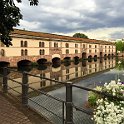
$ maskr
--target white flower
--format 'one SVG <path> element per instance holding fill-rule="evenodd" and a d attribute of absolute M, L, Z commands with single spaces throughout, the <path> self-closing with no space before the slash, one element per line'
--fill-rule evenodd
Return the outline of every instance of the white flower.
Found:
<path fill-rule="evenodd" d="M 109 98 L 104 98 L 106 99 L 100 98 L 96 101 L 97 106 L 94 113 L 94 116 L 93 116 L 96 123 L 97 124 L 124 124 L 124 101 L 117 101 L 119 100 L 110 101 Z M 117 81 L 112 80 L 111 82 L 107 84 L 106 82 L 104 85 L 104 92 L 106 92 L 110 93 L 114 96 L 119 95 L 121 93 L 123 94 L 119 96 L 122 96 L 124 94 L 122 92 L 124 92 L 124 84 L 121 84 L 119 79 L 117 83 L 115 82 Z"/>

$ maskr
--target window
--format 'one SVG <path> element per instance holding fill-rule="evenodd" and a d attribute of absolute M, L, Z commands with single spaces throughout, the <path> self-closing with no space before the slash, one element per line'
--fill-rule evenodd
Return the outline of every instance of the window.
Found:
<path fill-rule="evenodd" d="M 67 42 L 65 45 L 66 48 L 69 48 L 69 44 Z"/>
<path fill-rule="evenodd" d="M 66 75 L 66 80 L 69 80 L 69 75 Z"/>
<path fill-rule="evenodd" d="M 78 44 L 75 44 L 75 48 L 78 48 Z"/>
<path fill-rule="evenodd" d="M 97 64 L 95 64 L 95 69 L 97 66 Z"/>
<path fill-rule="evenodd" d="M 108 46 L 105 46 L 105 50 L 107 47 Z"/>
<path fill-rule="evenodd" d="M 78 71 L 78 67 L 76 67 L 75 69 L 76 73 Z"/>
<path fill-rule="evenodd" d="M 27 56 L 28 54 L 28 50 L 27 49 L 23 50 L 22 48 L 21 52 L 21 56 Z"/>
<path fill-rule="evenodd" d="M 89 65 L 89 68 L 92 68 L 92 65 Z"/>
<path fill-rule="evenodd" d="M 54 42 L 54 47 L 58 47 L 58 43 Z"/>
<path fill-rule="evenodd" d="M 39 47 L 41 47 L 41 42 L 39 42 Z"/>
<path fill-rule="evenodd" d="M 97 51 L 98 50 L 95 50 L 95 54 Z"/>
<path fill-rule="evenodd" d="M 39 47 L 44 47 L 45 45 L 45 43 L 43 42 L 39 42 Z"/>
<path fill-rule="evenodd" d="M 83 44 L 83 48 L 85 48 L 85 44 Z"/>
<path fill-rule="evenodd" d="M 75 53 L 78 53 L 78 50 L 75 50 Z"/>
<path fill-rule="evenodd" d="M 89 45 L 89 48 L 91 48 L 91 45 Z"/>
<path fill-rule="evenodd" d="M 69 54 L 69 49 L 66 49 L 66 54 Z"/>
<path fill-rule="evenodd" d="M 24 42 L 24 47 L 27 47 L 27 41 Z"/>
<path fill-rule="evenodd" d="M 41 79 L 45 78 L 45 73 L 41 73 L 40 76 Z"/>
<path fill-rule="evenodd" d="M 95 48 L 97 48 L 97 45 L 95 45 Z"/>
<path fill-rule="evenodd" d="M 21 41 L 21 47 L 23 47 L 23 41 Z"/>
<path fill-rule="evenodd" d="M 43 48 L 42 50 L 40 49 L 39 53 L 40 55 L 44 55 L 45 54 L 45 50 Z"/>
<path fill-rule="evenodd" d="M 46 81 L 44 80 L 40 82 L 40 87 L 42 87 L 46 86 Z"/>
<path fill-rule="evenodd" d="M 5 56 L 5 50 L 3 49 L 1 49 L 1 56 Z"/>
<path fill-rule="evenodd" d="M 28 54 L 28 50 L 26 48 L 25 50 L 25 56 L 29 55 Z"/>
<path fill-rule="evenodd" d="M 66 74 L 68 74 L 69 73 L 69 69 L 66 69 Z"/>
<path fill-rule="evenodd" d="M 89 50 L 89 54 L 90 53 L 93 51 Z"/>
<path fill-rule="evenodd" d="M 21 56 L 24 56 L 24 50 L 22 48 L 21 52 Z"/>
<path fill-rule="evenodd" d="M 43 41 L 41 44 L 41 47 L 44 47 L 45 45 Z"/>
<path fill-rule="evenodd" d="M 75 73 L 75 77 L 78 77 L 78 73 Z"/>

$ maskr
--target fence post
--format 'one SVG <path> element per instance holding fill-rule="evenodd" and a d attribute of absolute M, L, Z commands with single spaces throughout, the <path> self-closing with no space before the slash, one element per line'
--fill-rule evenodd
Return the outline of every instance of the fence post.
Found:
<path fill-rule="evenodd" d="M 3 92 L 6 93 L 7 93 L 8 88 L 7 77 L 7 67 L 4 67 L 3 70 Z"/>
<path fill-rule="evenodd" d="M 28 76 L 26 72 L 21 73 L 23 74 L 22 79 L 22 104 L 25 106 L 29 105 L 28 104 Z"/>
<path fill-rule="evenodd" d="M 66 87 L 66 122 L 64 123 L 69 124 L 73 124 L 73 113 L 72 100 L 72 84 L 71 86 L 72 82 L 67 82 Z"/>

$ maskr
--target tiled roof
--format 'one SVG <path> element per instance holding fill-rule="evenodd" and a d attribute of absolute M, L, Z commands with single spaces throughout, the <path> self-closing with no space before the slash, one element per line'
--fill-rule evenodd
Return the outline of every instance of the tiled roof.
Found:
<path fill-rule="evenodd" d="M 46 33 L 38 32 L 23 30 L 17 29 L 13 29 L 15 30 L 12 32 L 12 35 L 24 35 L 28 36 L 39 37 L 53 39 L 66 40 L 71 42 L 72 41 L 84 42 L 89 43 L 106 44 L 114 44 L 114 43 L 106 41 L 99 40 L 93 39 L 78 38 L 76 38 L 68 36 L 54 34 Z"/>

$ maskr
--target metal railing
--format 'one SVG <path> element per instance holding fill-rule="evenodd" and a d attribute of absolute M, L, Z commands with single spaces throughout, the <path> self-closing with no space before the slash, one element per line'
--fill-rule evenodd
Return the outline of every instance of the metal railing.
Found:
<path fill-rule="evenodd" d="M 2 89 L 4 93 L 9 93 L 9 89 L 13 90 L 19 94 L 20 94 L 21 101 L 22 103 L 25 107 L 28 106 L 35 108 L 36 110 L 37 111 L 43 115 L 45 115 L 49 120 L 49 117 L 52 118 L 51 120 L 53 123 L 53 118 L 55 119 L 54 123 L 65 124 L 77 124 L 78 122 L 75 121 L 75 117 L 76 119 L 81 113 L 85 113 L 84 117 L 85 119 L 85 115 L 89 115 L 89 119 L 91 115 L 92 117 L 93 111 L 77 106 L 73 103 L 73 98 L 72 100 L 73 94 L 73 88 L 78 88 L 82 90 L 89 91 L 96 93 L 105 97 L 110 97 L 117 100 L 124 100 L 124 97 L 121 97 L 113 96 L 105 92 L 96 91 L 96 90 L 85 87 L 80 86 L 73 84 L 71 83 L 73 82 L 64 82 L 58 81 L 43 77 L 31 74 L 27 72 L 22 72 L 22 81 L 20 82 L 15 80 L 10 77 L 8 77 L 8 72 L 15 71 L 15 70 L 8 68 L 4 67 L 6 68 L 2 68 L 3 72 L 0 76 L 3 78 L 2 85 Z M 62 84 L 66 87 L 66 93 L 65 100 L 63 100 L 57 97 L 51 95 L 41 90 L 38 90 L 30 86 L 29 87 L 28 77 L 30 76 L 34 76 L 32 77 L 41 78 L 50 81 Z M 21 92 L 20 92 L 9 86 L 9 80 L 13 81 L 14 85 L 15 83 L 19 85 L 20 85 L 21 89 Z M 33 97 L 29 97 L 29 89 L 37 93 L 41 95 L 39 96 Z M 60 112 L 55 112 L 55 110 L 57 110 Z M 51 106 L 52 104 L 53 108 L 51 108 Z M 40 112 L 43 111 L 44 111 L 44 113 Z M 92 122 L 90 119 L 90 123 Z M 54 116 L 54 117 L 52 116 L 53 114 Z M 50 107 L 51 109 L 50 111 Z M 58 109 L 59 108 L 61 109 Z M 80 121 L 79 123 L 80 124 Z"/>

